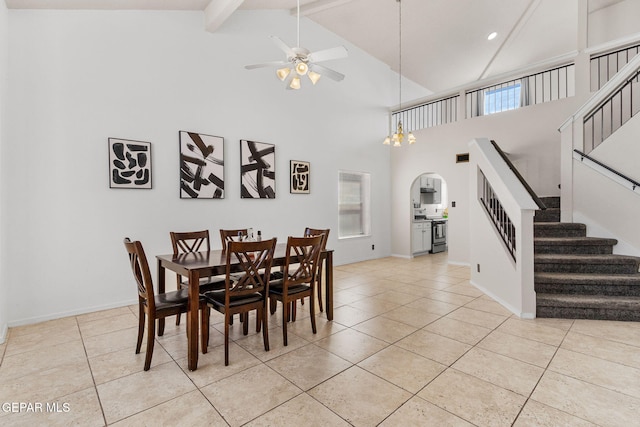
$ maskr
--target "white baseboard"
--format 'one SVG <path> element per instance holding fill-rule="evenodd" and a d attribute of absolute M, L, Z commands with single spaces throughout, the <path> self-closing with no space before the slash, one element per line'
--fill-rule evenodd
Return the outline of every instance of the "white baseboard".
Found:
<path fill-rule="evenodd" d="M 412 256 L 400 254 L 391 254 L 391 257 L 406 259 L 411 259 L 412 257 Z"/>
<path fill-rule="evenodd" d="M 138 299 L 123 301 L 122 302 L 96 306 L 63 312 L 54 313 L 41 316 L 20 319 L 9 322 L 8 326 L 12 327 L 28 325 L 61 318 L 89 313 L 126 306 L 138 304 Z"/>
<path fill-rule="evenodd" d="M 5 324 L 0 327 L 0 344 L 2 344 L 6 341 L 8 329 L 8 325 L 6 324 Z"/>
<path fill-rule="evenodd" d="M 448 264 L 459 266 L 461 266 L 470 267 L 470 263 L 466 262 L 452 261 L 448 261 Z"/>
<path fill-rule="evenodd" d="M 475 281 L 470 280 L 470 283 L 475 287 L 480 290 L 485 294 L 490 297 L 517 316 L 523 319 L 535 319 L 536 317 L 535 313 L 530 313 L 522 312 L 504 301 L 483 287 L 474 282 Z"/>

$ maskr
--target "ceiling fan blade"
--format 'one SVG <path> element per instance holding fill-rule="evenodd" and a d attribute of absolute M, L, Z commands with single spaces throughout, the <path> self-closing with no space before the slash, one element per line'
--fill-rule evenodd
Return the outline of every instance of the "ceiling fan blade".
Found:
<path fill-rule="evenodd" d="M 246 65 L 244 68 L 249 70 L 258 68 L 271 67 L 276 67 L 286 65 L 289 63 L 285 61 L 272 61 L 270 62 L 260 63 L 256 64 Z"/>
<path fill-rule="evenodd" d="M 280 49 L 286 53 L 287 57 L 287 58 L 296 57 L 295 53 L 292 48 L 282 41 L 279 37 L 275 36 L 270 36 L 270 37 L 273 41 Z"/>
<path fill-rule="evenodd" d="M 310 61 L 315 62 L 320 62 L 324 61 L 344 58 L 348 56 L 348 50 L 343 46 L 338 46 L 338 47 L 322 50 L 316 52 L 312 52 L 308 57 Z"/>
<path fill-rule="evenodd" d="M 315 64 L 309 64 L 309 69 L 322 75 L 332 79 L 335 81 L 341 81 L 344 79 L 345 75 L 328 68 L 321 65 Z"/>

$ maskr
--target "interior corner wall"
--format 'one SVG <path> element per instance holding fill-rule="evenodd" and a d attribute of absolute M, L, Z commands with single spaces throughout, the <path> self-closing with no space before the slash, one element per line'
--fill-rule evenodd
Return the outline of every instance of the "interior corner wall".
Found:
<path fill-rule="evenodd" d="M 325 64 L 347 76 L 340 84 L 323 77 L 314 88 L 305 80 L 300 91 L 287 90 L 270 69 L 245 70 L 243 65 L 283 59 L 283 54 L 268 37 L 273 34 L 294 45 L 297 21 L 286 11 L 238 11 L 215 33 L 205 32 L 202 12 L 168 11 L 81 11 L 9 10 L 9 84 L 2 161 L 3 187 L 3 246 L 12 248 L 2 256 L 3 283 L 9 283 L 9 326 L 135 303 L 136 291 L 122 242 L 125 236 L 142 241 L 155 278 L 155 255 L 170 253 L 169 231 L 210 229 L 215 249 L 219 247 L 218 228 L 252 227 L 267 238 L 274 236 L 281 241 L 304 230 L 305 226 L 332 229 L 327 247 L 334 248 L 336 265 L 390 255 L 390 165 L 388 152 L 378 143 L 387 130 L 390 68 L 307 19 L 300 21 L 305 46 L 313 51 L 345 44 L 350 58 Z M 225 137 L 225 198 L 221 200 L 180 200 L 178 132 L 184 130 Z M 338 240 L 338 170 L 364 171 L 372 174 L 372 237 Z M 151 142 L 152 190 L 109 189 L 107 139 L 111 137 Z M 240 139 L 272 143 L 276 146 L 276 200 L 240 199 Z M 289 160 L 311 161 L 310 195 L 289 193 Z"/>
<path fill-rule="evenodd" d="M 8 322 L 8 282 L 5 276 L 4 260 L 5 248 L 5 233 L 6 225 L 4 220 L 5 216 L 4 213 L 6 206 L 4 198 L 5 191 L 4 186 L 5 181 L 4 176 L 3 148 L 7 139 L 5 135 L 6 131 L 6 107 L 8 59 L 8 12 L 5 2 L 0 2 L 0 344 L 5 342 Z"/>
<path fill-rule="evenodd" d="M 589 14 L 588 19 L 588 47 L 594 47 L 614 40 L 627 38 L 638 34 L 639 29 L 638 18 L 640 15 L 640 3 L 636 0 L 621 0 L 611 3 L 607 6 L 599 9 Z"/>
<path fill-rule="evenodd" d="M 614 238 L 618 240 L 618 244 L 613 247 L 614 253 L 626 255 L 640 256 L 640 228 L 637 224 L 637 219 L 640 214 L 640 195 L 576 160 L 573 160 L 573 185 L 574 221 L 586 223 L 588 236 Z M 636 181 L 640 181 L 640 172 L 637 159 L 640 158 L 640 145 L 637 140 L 640 133 L 640 113 L 628 121 L 588 155 Z"/>
<path fill-rule="evenodd" d="M 559 196 L 560 168 L 560 136 L 558 128 L 587 98 L 583 95 L 486 116 L 466 119 L 453 123 L 415 131 L 417 142 L 413 145 L 400 148 L 390 148 L 392 155 L 391 173 L 393 186 L 392 191 L 392 233 L 391 252 L 396 256 L 411 257 L 411 219 L 412 214 L 410 192 L 411 186 L 416 177 L 424 173 L 437 173 L 447 181 L 449 207 L 448 238 L 449 263 L 469 264 L 469 227 L 473 225 L 468 204 L 469 196 L 469 163 L 456 163 L 456 154 L 469 152 L 468 144 L 473 138 L 484 137 L 496 141 L 509 157 L 537 194 L 541 196 Z M 451 206 L 454 201 L 457 207 Z"/>

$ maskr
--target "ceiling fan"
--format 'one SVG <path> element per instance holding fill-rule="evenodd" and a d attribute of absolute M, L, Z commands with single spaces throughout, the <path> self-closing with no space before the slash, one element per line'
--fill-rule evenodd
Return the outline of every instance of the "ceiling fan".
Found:
<path fill-rule="evenodd" d="M 271 36 L 272 41 L 286 54 L 286 61 L 274 61 L 249 65 L 245 66 L 246 69 L 252 69 L 268 67 L 278 67 L 276 73 L 277 77 L 287 85 L 287 89 L 300 89 L 301 85 L 301 77 L 307 76 L 314 86 L 323 75 L 336 81 L 340 81 L 344 79 L 345 75 L 317 63 L 330 60 L 345 58 L 348 54 L 347 49 L 343 46 L 312 52 L 300 46 L 300 0 L 297 0 L 297 47 L 290 47 L 276 36 Z"/>

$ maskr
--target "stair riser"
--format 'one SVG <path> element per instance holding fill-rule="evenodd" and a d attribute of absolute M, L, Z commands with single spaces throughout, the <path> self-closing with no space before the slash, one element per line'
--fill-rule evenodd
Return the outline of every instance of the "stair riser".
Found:
<path fill-rule="evenodd" d="M 540 245 L 534 244 L 534 251 L 538 254 L 613 254 L 613 247 L 610 245 L 574 245 L 570 246 L 564 245 Z"/>
<path fill-rule="evenodd" d="M 560 208 L 560 197 L 552 196 L 554 197 L 542 197 L 540 198 L 547 208 Z"/>
<path fill-rule="evenodd" d="M 640 321 L 640 310 L 622 310 L 602 308 L 585 308 L 563 307 L 556 307 L 538 306 L 536 316 L 542 318 L 561 318 L 580 319 L 603 320 L 628 321 Z"/>
<path fill-rule="evenodd" d="M 555 294 L 594 295 L 619 296 L 635 296 L 640 297 L 640 284 L 634 285 L 605 285 L 583 284 L 571 284 L 549 283 L 535 283 L 535 289 L 536 293 Z"/>
<path fill-rule="evenodd" d="M 543 211 L 536 211 L 534 218 L 534 222 L 560 222 L 560 213 L 559 209 L 548 209 Z"/>
<path fill-rule="evenodd" d="M 534 238 L 537 237 L 586 237 L 586 228 L 561 228 L 545 229 L 539 228 L 534 226 Z"/>
<path fill-rule="evenodd" d="M 584 273 L 607 274 L 631 274 L 638 273 L 638 266 L 636 263 L 622 264 L 578 264 L 556 263 L 534 263 L 534 272 L 547 272 L 570 273 Z"/>

